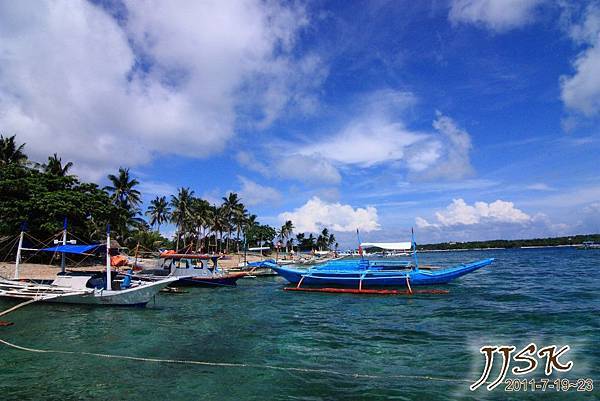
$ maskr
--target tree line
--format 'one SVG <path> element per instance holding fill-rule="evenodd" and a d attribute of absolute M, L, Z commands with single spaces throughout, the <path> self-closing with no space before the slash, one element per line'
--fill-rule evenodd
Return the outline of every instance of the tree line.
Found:
<path fill-rule="evenodd" d="M 110 185 L 101 187 L 94 183 L 83 182 L 70 172 L 73 166 L 73 162 L 64 162 L 56 153 L 49 157 L 46 163 L 31 162 L 25 152 L 25 144 L 17 144 L 15 136 L 0 136 L 0 238 L 18 234 L 25 222 L 29 232 L 35 237 L 46 238 L 61 230 L 64 217 L 69 221 L 69 231 L 83 242 L 102 240 L 108 223 L 114 236 L 121 245 L 131 248 L 139 246 L 151 250 L 168 247 L 184 251 L 213 252 L 232 252 L 255 246 L 280 247 L 289 251 L 293 249 L 305 251 L 315 249 L 323 250 L 337 248 L 336 237 L 325 228 L 319 235 L 299 233 L 294 237 L 294 226 L 292 221 L 287 221 L 278 229 L 259 222 L 256 215 L 249 212 L 238 195 L 232 192 L 223 197 L 219 206 L 196 196 L 194 190 L 187 187 L 179 188 L 176 194 L 169 196 L 158 196 L 151 200 L 146 210 L 142 210 L 142 195 L 139 189 L 140 182 L 131 176 L 129 169 L 120 167 L 118 172 L 107 176 Z M 177 229 L 172 240 L 160 235 L 160 227 L 170 223 Z"/>
<path fill-rule="evenodd" d="M 540 238 L 530 239 L 504 240 L 473 241 L 471 242 L 448 242 L 432 244 L 419 244 L 417 250 L 442 250 L 465 249 L 503 248 L 518 248 L 532 246 L 550 246 L 573 245 L 581 244 L 586 241 L 600 242 L 600 234 L 591 234 L 587 235 L 577 235 L 565 237 Z"/>

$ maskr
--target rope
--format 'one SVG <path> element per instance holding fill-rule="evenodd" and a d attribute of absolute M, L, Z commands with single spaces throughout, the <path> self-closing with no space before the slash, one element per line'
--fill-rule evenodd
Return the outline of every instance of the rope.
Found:
<path fill-rule="evenodd" d="M 69 355 L 79 355 L 102 358 L 127 360 L 143 362 L 149 362 L 171 364 L 181 364 L 233 368 L 243 368 L 264 369 L 291 372 L 314 373 L 338 376 L 369 379 L 404 379 L 461 383 L 472 383 L 471 380 L 456 378 L 438 377 L 423 375 L 377 375 L 357 373 L 350 373 L 327 369 L 288 367 L 243 363 L 214 362 L 191 360 L 168 359 L 140 357 L 99 353 L 42 349 L 25 347 L 14 344 L 0 338 L 0 343 L 17 350 L 35 353 L 47 353 Z"/>
<path fill-rule="evenodd" d="M 0 338 L 0 343 L 17 350 L 34 353 L 73 355 L 79 355 L 92 357 L 147 362 L 170 364 L 178 364 L 195 365 L 230 368 L 242 368 L 263 369 L 290 372 L 312 373 L 339 376 L 368 379 L 406 379 L 426 381 L 433 381 L 459 383 L 467 383 L 472 384 L 471 380 L 456 378 L 438 377 L 423 375 L 377 375 L 358 373 L 351 373 L 338 371 L 330 369 L 305 368 L 243 363 L 215 362 L 192 360 L 166 359 L 129 356 L 78 351 L 70 351 L 46 349 L 39 349 L 21 346 L 12 343 Z M 0 312 L 0 316 L 6 315 L 20 308 L 35 302 L 58 297 L 55 295 L 50 295 L 45 297 L 37 297 L 17 305 L 4 311 Z"/>

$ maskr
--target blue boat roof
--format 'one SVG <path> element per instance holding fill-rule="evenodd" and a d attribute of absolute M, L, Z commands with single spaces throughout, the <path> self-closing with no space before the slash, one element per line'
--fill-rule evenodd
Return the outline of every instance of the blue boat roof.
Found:
<path fill-rule="evenodd" d="M 65 253 L 78 254 L 82 254 L 86 253 L 91 250 L 103 246 L 102 244 L 80 245 L 75 245 L 67 244 L 65 245 L 59 245 L 52 247 L 40 249 L 40 251 L 50 252 Z"/>

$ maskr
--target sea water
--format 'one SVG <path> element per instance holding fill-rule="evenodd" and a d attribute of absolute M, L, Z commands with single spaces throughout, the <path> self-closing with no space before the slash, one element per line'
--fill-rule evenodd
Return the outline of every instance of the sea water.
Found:
<path fill-rule="evenodd" d="M 72 354 L 38 353 L 14 349 L 0 344 L 0 400 L 333 400 L 450 400 L 454 399 L 529 400 L 575 400 L 598 399 L 600 384 L 600 251 L 582 251 L 571 249 L 529 249 L 430 253 L 419 254 L 421 264 L 450 264 L 495 257 L 495 263 L 443 287 L 450 294 L 438 295 L 389 296 L 284 292 L 284 281 L 278 277 L 240 280 L 238 287 L 215 289 L 189 288 L 185 294 L 160 294 L 146 309 L 110 308 L 43 304 L 30 305 L 2 318 L 15 324 L 9 327 L 0 327 L 0 338 L 23 347 L 76 352 Z M 483 386 L 471 393 L 468 386 L 480 377 L 485 361 L 479 350 L 483 345 L 513 345 L 520 349 L 533 341 L 539 347 L 550 345 L 571 346 L 561 361 L 573 361 L 572 370 L 549 378 L 594 379 L 594 392 L 542 390 L 507 392 L 502 384 L 490 392 Z M 97 357 L 83 352 L 160 359 L 230 363 L 234 366 L 185 364 Z M 526 379 L 546 379 L 542 365 Z M 0 301 L 1 311 L 16 303 Z M 494 367 L 494 379 L 500 365 Z"/>

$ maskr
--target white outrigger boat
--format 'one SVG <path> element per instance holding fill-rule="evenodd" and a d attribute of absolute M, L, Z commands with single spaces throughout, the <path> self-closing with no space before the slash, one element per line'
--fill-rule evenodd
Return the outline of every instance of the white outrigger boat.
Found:
<path fill-rule="evenodd" d="M 146 281 L 132 280 L 130 275 L 125 275 L 123 280 L 115 280 L 111 272 L 110 251 L 110 231 L 107 229 L 106 264 L 106 273 L 105 277 L 92 274 L 72 275 L 66 274 L 57 276 L 51 284 L 40 284 L 24 281 L 19 281 L 19 268 L 22 250 L 55 252 L 59 253 L 84 254 L 103 245 L 68 245 L 63 237 L 62 245 L 43 249 L 23 248 L 23 231 L 20 235 L 15 266 L 15 278 L 11 280 L 0 278 L 0 297 L 36 301 L 75 304 L 122 306 L 145 306 L 162 289 L 178 279 L 173 277 L 169 277 L 155 281 Z"/>

